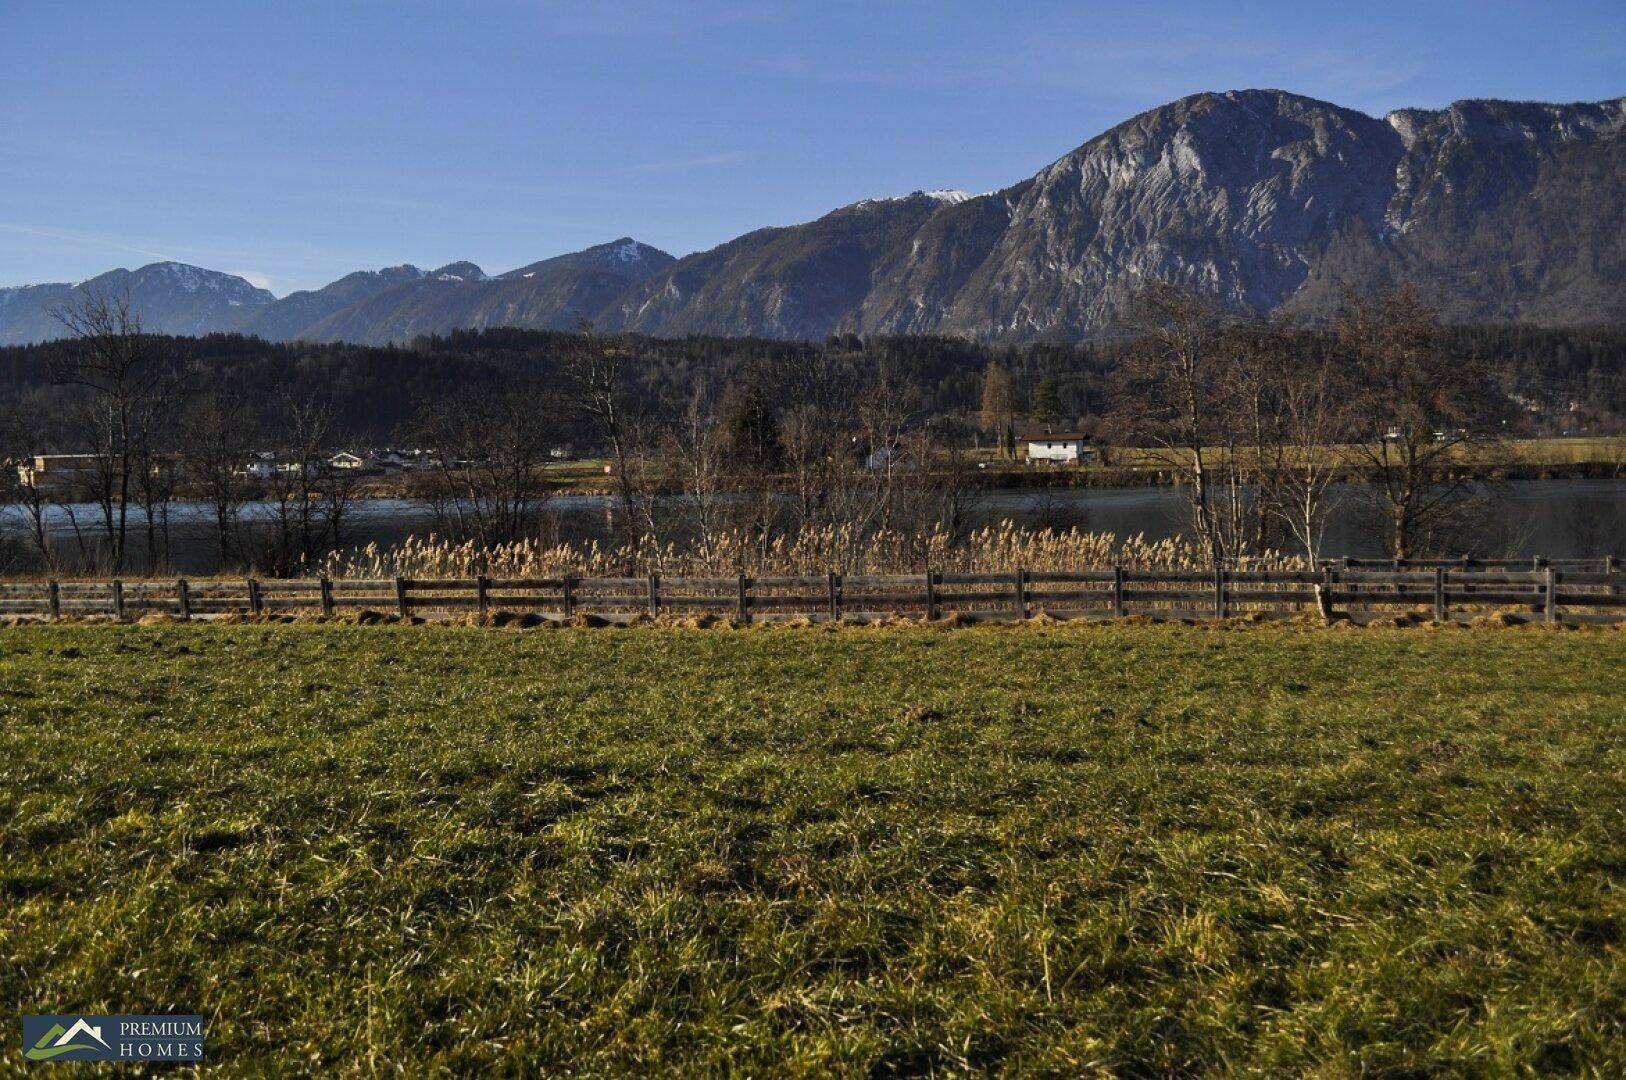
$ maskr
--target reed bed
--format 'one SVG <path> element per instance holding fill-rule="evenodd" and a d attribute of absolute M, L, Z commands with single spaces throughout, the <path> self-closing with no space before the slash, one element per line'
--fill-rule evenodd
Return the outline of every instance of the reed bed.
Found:
<path fill-rule="evenodd" d="M 333 578 L 455 578 L 486 574 L 499 577 L 589 577 L 654 572 L 672 576 L 710 576 L 740 573 L 797 576 L 835 571 L 846 574 L 903 574 L 932 570 L 954 573 L 987 573 L 1025 569 L 1037 572 L 1092 569 L 1201 570 L 1211 565 L 1206 551 L 1188 539 L 1149 540 L 1142 533 L 1124 537 L 1108 532 L 1027 528 L 1006 520 L 958 538 L 941 529 L 920 533 L 887 530 L 864 532 L 840 526 L 763 539 L 737 534 L 713 535 L 693 544 L 551 544 L 530 540 L 490 547 L 426 536 L 388 547 L 376 545 L 330 557 L 320 569 Z M 1264 551 L 1241 560 L 1251 568 L 1300 569 L 1308 564 L 1302 557 Z"/>

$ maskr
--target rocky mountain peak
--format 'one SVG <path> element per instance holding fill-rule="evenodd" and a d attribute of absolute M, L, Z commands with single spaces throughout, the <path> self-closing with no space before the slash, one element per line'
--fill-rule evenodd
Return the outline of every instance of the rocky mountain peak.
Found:
<path fill-rule="evenodd" d="M 798 225 L 762 228 L 679 260 L 628 236 L 487 278 L 473 263 L 454 263 L 428 274 L 409 266 L 359 273 L 277 302 L 240 279 L 174 264 L 104 275 L 164 316 L 154 327 L 244 328 L 264 335 L 378 342 L 481 326 L 569 327 L 585 316 L 601 327 L 659 334 L 729 334 L 819 339 L 833 333 L 934 333 L 993 339 L 1073 338 L 1115 332 L 1137 283 L 1158 278 L 1191 284 L 1239 311 L 1325 313 L 1351 288 L 1370 289 L 1409 280 L 1425 288 L 1450 318 L 1569 323 L 1626 320 L 1626 229 L 1626 99 L 1574 104 L 1464 100 L 1442 109 L 1400 109 L 1380 118 L 1279 89 L 1198 93 L 1144 112 L 1090 139 L 1026 180 L 981 196 L 945 188 L 859 201 Z M 63 285 L 0 293 L 0 341 L 51 336 L 38 314 Z"/>

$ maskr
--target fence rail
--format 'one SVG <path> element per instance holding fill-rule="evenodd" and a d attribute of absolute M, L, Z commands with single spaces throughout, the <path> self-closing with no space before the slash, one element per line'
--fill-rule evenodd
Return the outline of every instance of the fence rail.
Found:
<path fill-rule="evenodd" d="M 1315 571 L 1244 570 L 1156 571 L 1119 567 L 1092 570 L 801 576 L 534 578 L 239 579 L 0 582 L 0 616 L 51 618 L 97 616 L 128 620 L 156 614 L 188 619 L 235 615 L 266 616 L 372 611 L 402 617 L 448 618 L 471 614 L 525 613 L 558 620 L 590 615 L 623 621 L 643 615 L 716 615 L 742 620 L 803 617 L 868 619 L 888 615 L 923 618 L 1016 619 L 1043 613 L 1059 617 L 1108 618 L 1136 615 L 1169 618 L 1281 617 L 1304 613 L 1361 620 L 1421 612 L 1438 620 L 1470 618 L 1496 608 L 1547 621 L 1610 622 L 1626 617 L 1625 579 L 1618 558 L 1584 560 L 1479 563 L 1465 568 L 1462 561 L 1338 561 Z"/>

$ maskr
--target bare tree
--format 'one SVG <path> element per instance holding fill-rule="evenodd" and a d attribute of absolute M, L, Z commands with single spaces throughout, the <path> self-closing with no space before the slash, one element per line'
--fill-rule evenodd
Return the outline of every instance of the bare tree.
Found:
<path fill-rule="evenodd" d="M 1285 402 L 1283 391 L 1292 364 L 1290 332 L 1269 319 L 1260 318 L 1228 324 L 1223 330 L 1210 407 L 1217 421 L 1216 465 L 1215 520 L 1224 548 L 1233 557 L 1275 549 L 1282 538 L 1279 518 L 1276 511 L 1281 498 L 1279 484 L 1289 450 L 1285 427 Z"/>
<path fill-rule="evenodd" d="M 1358 429 L 1349 454 L 1369 477 L 1384 520 L 1385 539 L 1393 558 L 1412 558 L 1447 535 L 1456 519 L 1465 511 L 1470 491 L 1470 455 L 1492 444 L 1474 435 L 1497 411 L 1497 398 L 1488 368 L 1479 358 L 1452 353 L 1446 345 L 1437 313 L 1409 286 L 1368 300 L 1349 296 L 1335 323 L 1335 332 L 1340 359 L 1356 376 L 1351 408 Z"/>
<path fill-rule="evenodd" d="M 856 484 L 864 462 L 857 445 L 860 439 L 859 406 L 863 388 L 852 355 L 826 347 L 809 363 L 784 371 L 785 404 L 780 413 L 780 435 L 794 526 L 803 531 L 850 519 Z"/>
<path fill-rule="evenodd" d="M 14 406 L 0 410 L 0 526 L 9 527 L 13 521 L 19 522 L 29 547 L 33 550 L 40 564 L 48 570 L 55 570 L 54 556 L 48 540 L 45 518 L 46 498 L 40 486 L 24 478 L 31 475 L 29 465 L 33 452 L 40 446 L 33 426 L 27 422 L 21 409 Z"/>
<path fill-rule="evenodd" d="M 137 503 L 141 509 L 145 533 L 144 558 L 144 572 L 150 576 L 169 564 L 171 553 L 170 512 L 178 486 L 180 461 L 175 453 L 159 449 L 153 437 L 158 433 L 149 431 L 138 454 L 134 482 Z"/>
<path fill-rule="evenodd" d="M 211 507 L 219 564 L 223 570 L 241 559 L 243 554 L 239 529 L 242 510 L 253 494 L 254 484 L 248 473 L 256 434 L 254 421 L 242 396 L 216 392 L 192 402 L 178 428 L 181 477 L 187 493 Z"/>
<path fill-rule="evenodd" d="M 1223 344 L 1225 322 L 1218 312 L 1185 287 L 1157 281 L 1141 290 L 1132 301 L 1130 329 L 1136 336 L 1116 377 L 1118 388 L 1112 421 L 1115 429 L 1130 438 L 1150 442 L 1164 462 L 1185 476 L 1191 524 L 1217 566 L 1229 556 L 1226 533 L 1215 505 L 1213 448 L 1231 437 L 1224 402 L 1226 368 Z"/>
<path fill-rule="evenodd" d="M 596 438 L 608 449 L 621 511 L 620 528 L 642 540 L 647 548 L 656 548 L 655 499 L 646 482 L 650 472 L 640 452 L 645 427 L 630 404 L 628 386 L 632 357 L 624 342 L 596 334 L 589 322 L 581 322 L 577 339 L 566 348 L 559 364 L 569 392 L 570 401 L 588 423 Z"/>
<path fill-rule="evenodd" d="M 672 426 L 663 439 L 663 457 L 670 469 L 667 487 L 681 495 L 680 513 L 702 559 L 709 564 L 714 560 L 722 544 L 731 533 L 733 524 L 732 475 L 729 466 L 727 447 L 704 385 L 698 385 L 680 422 Z"/>
<path fill-rule="evenodd" d="M 552 426 L 546 418 L 554 412 L 540 384 L 526 382 L 468 387 L 449 400 L 436 402 L 421 415 L 417 430 L 430 454 L 433 474 L 419 489 L 419 497 L 430 504 L 441 532 L 454 539 L 471 539 L 484 548 L 511 543 L 531 535 L 547 500 L 549 485 L 545 470 Z"/>
<path fill-rule="evenodd" d="M 984 373 L 980 415 L 982 428 L 994 435 L 1002 451 L 1008 459 L 1014 459 L 1016 440 L 1014 424 L 1018 411 L 1015 379 L 1003 366 L 992 362 Z"/>
<path fill-rule="evenodd" d="M 1332 358 L 1320 354 L 1295 356 L 1278 367 L 1278 382 L 1282 411 L 1280 451 L 1276 458 L 1270 507 L 1313 567 L 1320 560 L 1328 518 L 1334 506 L 1334 484 L 1346 473 L 1337 450 L 1348 436 L 1350 383 Z"/>
<path fill-rule="evenodd" d="M 95 462 L 93 496 L 99 506 L 110 571 L 117 574 L 125 567 L 129 509 L 139 485 L 148 484 L 147 470 L 152 468 L 155 432 L 181 392 L 178 367 L 163 354 L 156 339 L 145 333 L 127 295 L 115 298 L 86 292 L 80 301 L 51 312 L 70 337 L 59 359 L 52 363 L 52 377 L 56 382 L 80 392 L 79 435 L 88 446 Z"/>
<path fill-rule="evenodd" d="M 343 517 L 335 518 L 331 501 L 336 490 L 346 506 L 353 481 L 335 477 L 329 463 L 330 445 L 335 428 L 332 410 L 326 403 L 289 393 L 282 396 L 277 413 L 275 435 L 279 443 L 276 466 L 265 487 L 274 512 L 269 546 L 259 559 L 272 573 L 289 574 L 314 564 L 339 543 L 334 525 Z"/>

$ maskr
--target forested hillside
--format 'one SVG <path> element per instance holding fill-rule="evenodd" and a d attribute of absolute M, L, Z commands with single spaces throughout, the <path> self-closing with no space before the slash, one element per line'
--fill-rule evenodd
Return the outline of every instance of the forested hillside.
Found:
<path fill-rule="evenodd" d="M 626 335 L 612 339 L 632 354 L 630 397 L 655 422 L 680 417 L 697 395 L 714 403 L 729 385 L 750 378 L 771 388 L 775 380 L 792 378 L 821 354 L 838 353 L 884 380 L 917 420 L 974 421 L 989 366 L 996 365 L 1011 374 L 1016 406 L 1025 417 L 1034 414 L 1040 397 L 1052 423 L 1088 428 L 1109 411 L 1113 372 L 1126 344 L 1033 344 L 1005 347 L 945 337 L 834 337 L 817 344 L 746 338 L 695 337 L 671 339 Z M 273 343 L 237 335 L 163 338 L 162 347 L 181 364 L 196 391 L 222 391 L 251 403 L 266 418 L 291 396 L 329 402 L 345 441 L 375 445 L 399 440 L 427 406 L 473 383 L 510 381 L 522 377 L 544 388 L 555 380 L 558 359 L 581 338 L 574 333 L 496 329 L 420 338 L 408 347 L 375 347 L 333 343 Z M 1513 325 L 1452 327 L 1447 332 L 1451 348 L 1489 359 L 1508 393 L 1531 404 L 1520 409 L 1531 431 L 1609 434 L 1622 430 L 1626 407 L 1626 325 L 1559 329 Z M 52 382 L 52 366 L 68 346 L 60 342 L 0 349 L 0 392 L 38 444 L 65 447 L 73 441 L 61 419 L 68 392 Z M 559 409 L 560 441 L 570 439 L 568 410 Z M 1300 345 L 1311 352 L 1323 346 L 1320 337 L 1306 333 Z"/>

